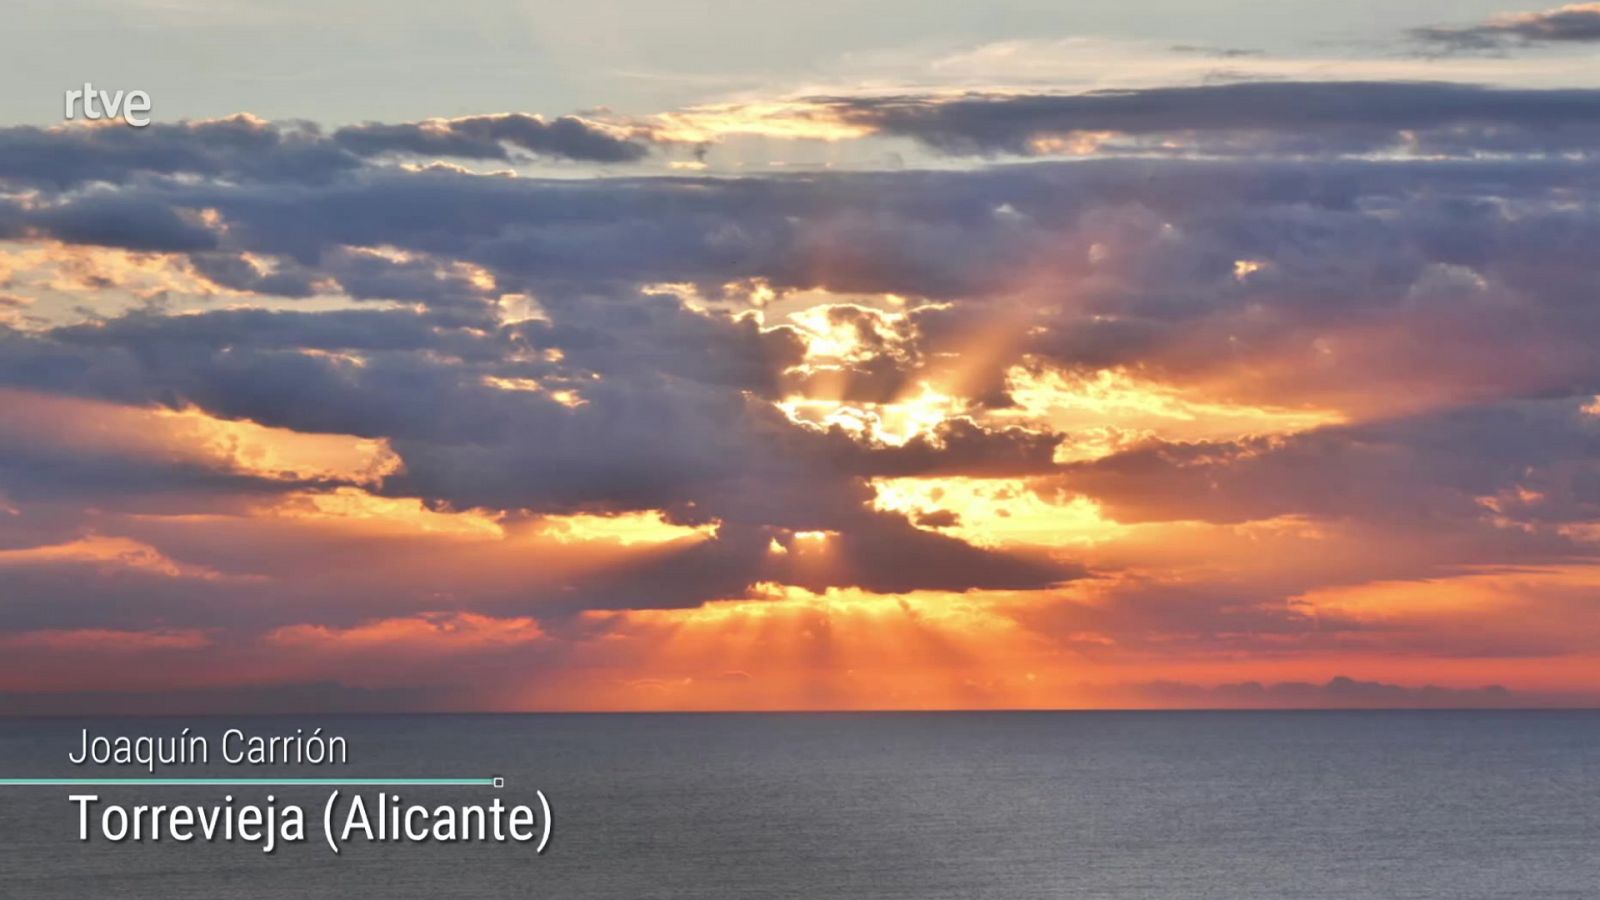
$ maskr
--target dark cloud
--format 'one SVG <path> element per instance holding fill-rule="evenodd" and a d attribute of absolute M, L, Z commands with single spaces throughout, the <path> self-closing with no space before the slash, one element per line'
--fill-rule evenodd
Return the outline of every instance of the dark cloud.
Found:
<path fill-rule="evenodd" d="M 226 252 L 190 253 L 189 258 L 197 273 L 219 286 L 253 293 L 298 298 L 311 296 L 316 290 L 315 275 L 302 267 L 292 267 L 287 270 L 265 271 L 243 254 Z"/>
<path fill-rule="evenodd" d="M 1556 43 L 1600 43 L 1600 2 L 1568 5 L 1544 11 L 1503 15 L 1479 24 L 1466 26 L 1432 26 L 1412 29 L 1409 33 L 1412 38 L 1435 52 L 1447 53 L 1501 51 L 1514 47 Z"/>
<path fill-rule="evenodd" d="M 220 120 L 167 124 L 155 123 L 140 129 L 108 127 L 60 127 L 47 129 L 28 126 L 0 127 L 0 180 L 64 189 L 92 182 L 121 184 L 142 176 L 186 175 L 320 182 L 361 164 L 358 157 L 328 142 L 316 127 L 305 123 L 273 123 L 242 115 Z"/>
<path fill-rule="evenodd" d="M 211 250 L 217 246 L 217 235 L 187 210 L 128 200 L 117 196 L 97 195 L 79 199 L 67 204 L 41 209 L 32 216 L 30 224 L 39 235 L 70 243 L 110 246 L 133 250 L 178 252 Z"/>
<path fill-rule="evenodd" d="M 791 584 L 817 593 L 833 587 L 855 587 L 878 593 L 902 593 L 914 591 L 1035 590 L 1054 586 L 1084 576 L 1083 568 L 1041 557 L 975 547 L 959 540 L 917 529 L 900 517 L 854 511 L 837 517 L 830 523 L 841 529 L 820 540 L 796 538 L 791 530 L 724 524 L 716 539 L 610 570 L 587 580 L 580 591 L 549 598 L 540 608 L 666 608 L 692 606 L 706 598 L 743 596 L 754 583 Z"/>
<path fill-rule="evenodd" d="M 1169 138 L 1182 150 L 1231 155 L 1340 154 L 1405 149 L 1415 142 L 1423 151 L 1467 155 L 1480 141 L 1498 141 L 1535 150 L 1552 130 L 1570 147 L 1592 151 L 1600 140 L 1600 129 L 1594 124 L 1600 111 L 1600 91 L 1585 89 L 1546 90 L 1504 89 L 1436 82 L 1290 82 L 1284 81 L 1100 91 L 1071 95 L 972 95 L 956 98 L 918 96 L 816 97 L 811 101 L 845 121 L 884 134 L 913 138 L 943 153 L 1033 155 L 1053 151 L 1039 143 L 1050 139 L 1104 133 L 1161 140 L 1131 144 L 1128 148 L 1159 152 Z"/>
<path fill-rule="evenodd" d="M 632 162 L 642 159 L 651 151 L 648 145 L 629 136 L 572 115 L 549 120 L 535 115 L 517 113 L 397 124 L 369 123 L 337 129 L 332 135 L 333 142 L 363 157 L 391 154 L 511 161 L 510 149 L 521 150 L 534 155 L 602 163 Z"/>
<path fill-rule="evenodd" d="M 342 128 L 328 135 L 314 124 L 302 122 L 269 122 L 248 115 L 173 124 L 155 123 L 143 128 L 14 126 L 0 129 L 0 181 L 64 189 L 96 182 L 119 184 L 142 178 L 183 175 L 267 182 L 323 183 L 365 166 L 370 158 L 386 156 L 433 158 L 440 157 L 511 162 L 530 157 L 598 163 L 624 163 L 642 160 L 651 150 L 649 137 L 625 133 L 571 115 L 549 120 L 533 115 L 517 113 L 411 123 L 370 123 Z"/>

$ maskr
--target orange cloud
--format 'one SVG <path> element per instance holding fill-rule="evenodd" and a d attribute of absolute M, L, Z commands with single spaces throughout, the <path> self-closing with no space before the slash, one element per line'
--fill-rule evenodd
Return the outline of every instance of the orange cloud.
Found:
<path fill-rule="evenodd" d="M 377 620 L 346 628 L 336 628 L 320 625 L 297 625 L 278 628 L 265 637 L 268 644 L 282 647 L 341 654 L 393 650 L 429 655 L 466 653 L 538 641 L 545 635 L 533 619 L 525 617 L 505 619 L 464 612 L 428 612 L 411 616 Z"/>
<path fill-rule="evenodd" d="M 272 479 L 334 479 L 372 485 L 399 470 L 400 461 L 385 442 L 347 435 L 303 433 L 242 420 L 219 419 L 194 408 L 177 410 L 155 407 L 141 407 L 0 388 L 0 404 L 9 414 L 0 424 L 0 437 L 10 432 L 40 447 L 57 447 L 79 454 L 90 452 L 142 460 L 189 464 Z"/>
<path fill-rule="evenodd" d="M 220 574 L 206 567 L 178 563 L 154 547 L 128 538 L 92 534 L 69 542 L 24 548 L 0 550 L 0 568 L 57 565 L 90 565 L 134 570 L 174 578 L 221 579 Z"/>
<path fill-rule="evenodd" d="M 1242 437 L 1289 434 L 1345 421 L 1343 413 L 1329 408 L 1278 406 L 1230 402 L 1209 397 L 1205 391 L 1149 381 L 1120 369 L 1103 369 L 1090 374 L 1072 374 L 1057 369 L 1016 366 L 1008 372 L 1008 389 L 1017 406 L 996 415 L 1000 419 L 1051 427 L 1072 435 L 1059 454 L 1061 461 L 1097 458 L 1149 438 L 1173 441 L 1235 440 Z"/>

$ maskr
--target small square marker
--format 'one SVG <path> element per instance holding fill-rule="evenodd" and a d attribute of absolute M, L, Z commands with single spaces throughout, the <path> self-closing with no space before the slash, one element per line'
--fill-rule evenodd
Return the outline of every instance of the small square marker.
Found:
<path fill-rule="evenodd" d="M 493 779 L 493 787 L 497 789 L 503 788 L 506 780 L 500 776 L 495 776 Z"/>

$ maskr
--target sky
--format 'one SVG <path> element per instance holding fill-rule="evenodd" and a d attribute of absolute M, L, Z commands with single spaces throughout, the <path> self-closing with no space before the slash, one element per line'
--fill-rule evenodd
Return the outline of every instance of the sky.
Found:
<path fill-rule="evenodd" d="M 1600 696 L 1600 171 L 1600 4 L 1518 9 L 1495 3 L 583 3 L 22 3 L 0 42 L 0 557 L 0 712 L 1594 706 Z M 85 83 L 152 97 L 150 126 L 63 120 L 63 92 Z"/>

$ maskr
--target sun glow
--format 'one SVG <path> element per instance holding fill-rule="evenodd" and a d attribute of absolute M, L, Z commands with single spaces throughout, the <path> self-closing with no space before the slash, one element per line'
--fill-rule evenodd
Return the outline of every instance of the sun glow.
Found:
<path fill-rule="evenodd" d="M 656 511 L 639 511 L 612 515 L 580 514 L 542 517 L 536 533 L 563 543 L 609 542 L 626 546 L 661 544 L 684 540 L 704 540 L 715 536 L 719 526 L 715 523 L 696 526 L 678 525 L 667 521 L 663 513 Z"/>
<path fill-rule="evenodd" d="M 995 420 L 1044 425 L 1070 434 L 1057 456 L 1060 462 L 1098 458 L 1150 437 L 1176 441 L 1225 441 L 1253 435 L 1265 436 L 1289 434 L 1345 421 L 1344 416 L 1334 410 L 1246 405 L 1193 396 L 1178 387 L 1147 381 L 1119 369 L 1106 369 L 1078 376 L 1054 368 L 1012 367 L 1007 376 L 1009 392 L 1017 407 L 995 413 Z"/>
<path fill-rule="evenodd" d="M 880 509 L 905 514 L 920 527 L 935 530 L 981 546 L 1033 545 L 1046 547 L 1091 545 L 1125 536 L 1129 528 L 1104 517 L 1098 505 L 1086 497 L 1061 495 L 1021 479 L 955 478 L 877 479 L 872 483 L 877 493 L 873 504 Z"/>
<path fill-rule="evenodd" d="M 932 433 L 940 424 L 962 412 L 966 406 L 957 398 L 943 394 L 923 383 L 920 393 L 903 401 L 887 403 L 849 403 L 800 397 L 790 397 L 779 403 L 779 408 L 795 423 L 824 428 L 837 427 L 860 440 L 900 447 L 914 438 Z"/>
<path fill-rule="evenodd" d="M 675 142 L 702 144 L 737 135 L 750 135 L 773 138 L 836 141 L 860 138 L 872 134 L 871 127 L 843 122 L 828 109 L 804 100 L 776 101 L 704 105 L 659 115 L 653 132 L 658 139 Z"/>
<path fill-rule="evenodd" d="M 847 588 L 814 592 L 791 586 L 759 583 L 744 598 L 714 601 L 689 609 L 590 611 L 584 617 L 604 630 L 605 640 L 650 648 L 644 676 L 630 678 L 594 700 L 595 704 L 655 708 L 938 708 L 1027 704 L 1032 662 L 1043 649 L 1039 640 L 998 609 L 1013 598 L 935 592 L 883 595 Z"/>

